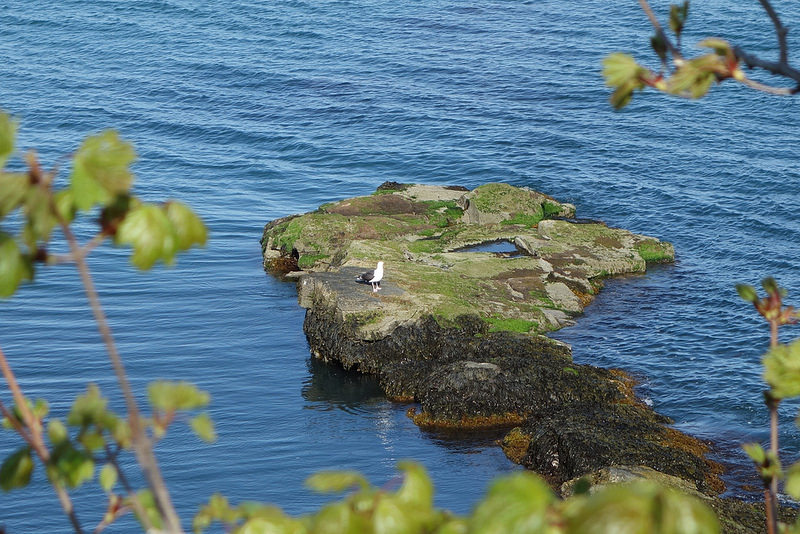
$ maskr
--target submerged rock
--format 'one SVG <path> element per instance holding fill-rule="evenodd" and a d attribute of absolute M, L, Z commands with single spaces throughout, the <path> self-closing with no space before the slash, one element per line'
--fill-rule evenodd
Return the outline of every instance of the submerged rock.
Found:
<path fill-rule="evenodd" d="M 570 323 L 595 296 L 606 276 L 644 271 L 648 262 L 673 260 L 672 245 L 594 221 L 576 220 L 574 207 L 537 192 L 504 184 L 487 184 L 469 192 L 463 188 L 386 183 L 374 195 L 325 204 L 315 212 L 279 219 L 266 225 L 262 241 L 265 269 L 285 274 L 286 267 L 303 270 L 297 277 L 299 303 L 307 309 L 304 330 L 314 357 L 377 377 L 389 398 L 420 403 L 409 414 L 422 427 L 463 429 L 513 426 L 502 445 L 511 459 L 546 476 L 555 486 L 583 474 L 617 465 L 642 465 L 682 479 L 706 494 L 722 490 L 717 467 L 704 459 L 705 444 L 669 428 L 668 421 L 637 400 L 625 374 L 573 363 L 569 346 L 541 335 Z M 380 292 L 355 282 L 355 276 L 383 260 L 386 269 Z M 464 251 L 462 247 L 497 241 L 512 242 L 521 254 Z"/>

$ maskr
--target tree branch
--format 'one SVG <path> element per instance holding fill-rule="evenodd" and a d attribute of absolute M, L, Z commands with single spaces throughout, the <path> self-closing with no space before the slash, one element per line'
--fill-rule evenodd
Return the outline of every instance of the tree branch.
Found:
<path fill-rule="evenodd" d="M 767 13 L 775 26 L 780 52 L 779 58 L 780 63 L 785 64 L 788 62 L 788 47 L 786 38 L 788 31 L 787 27 L 783 26 L 777 13 L 774 9 L 769 0 L 758 0 Z"/>
<path fill-rule="evenodd" d="M 733 50 L 735 55 L 750 68 L 760 68 L 774 74 L 788 78 L 797 82 L 797 86 L 793 88 L 787 88 L 787 93 L 776 93 L 779 94 L 794 94 L 800 91 L 800 71 L 783 62 L 775 62 L 763 60 L 737 46 Z"/>

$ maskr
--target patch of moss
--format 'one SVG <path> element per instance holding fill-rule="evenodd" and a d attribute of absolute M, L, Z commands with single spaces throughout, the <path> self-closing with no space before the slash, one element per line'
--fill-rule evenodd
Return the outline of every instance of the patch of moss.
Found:
<path fill-rule="evenodd" d="M 508 331 L 524 333 L 529 333 L 534 327 L 538 326 L 536 322 L 517 318 L 506 318 L 495 316 L 486 318 L 486 320 L 490 325 L 489 332 L 504 331 Z"/>
<path fill-rule="evenodd" d="M 547 218 L 558 215 L 563 209 L 560 204 L 545 200 L 542 204 L 544 218 Z"/>
<path fill-rule="evenodd" d="M 421 239 L 409 243 L 407 247 L 408 251 L 414 253 L 428 253 L 441 252 L 443 248 L 443 243 L 438 239 Z"/>
<path fill-rule="evenodd" d="M 304 229 L 303 218 L 295 218 L 285 224 L 282 229 L 280 226 L 275 228 L 275 234 L 278 236 L 276 241 L 280 248 L 288 252 L 292 250 L 294 243 L 300 236 L 303 232 Z"/>
<path fill-rule="evenodd" d="M 445 201 L 425 201 L 421 203 L 428 207 L 427 216 L 429 223 L 437 227 L 442 228 L 458 223 L 463 215 L 463 210 L 457 206 L 456 202 L 451 200 Z"/>
<path fill-rule="evenodd" d="M 329 255 L 325 254 L 306 254 L 299 257 L 297 261 L 297 266 L 301 269 L 306 269 L 312 267 L 320 260 L 326 259 L 330 257 Z"/>
<path fill-rule="evenodd" d="M 674 253 L 672 245 L 668 243 L 652 240 L 648 240 L 640 242 L 635 246 L 636 250 L 643 260 L 649 263 L 657 263 L 670 262 L 674 260 Z"/>
<path fill-rule="evenodd" d="M 536 226 L 544 217 L 542 211 L 538 211 L 533 214 L 528 214 L 519 212 L 514 214 L 510 219 L 503 220 L 500 224 L 505 225 L 522 225 L 530 227 Z"/>

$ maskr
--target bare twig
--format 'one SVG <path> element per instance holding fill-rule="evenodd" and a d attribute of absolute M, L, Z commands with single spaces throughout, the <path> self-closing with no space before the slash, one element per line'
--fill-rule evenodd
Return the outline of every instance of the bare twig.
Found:
<path fill-rule="evenodd" d="M 85 257 L 89 255 L 89 253 L 103 243 L 108 236 L 105 232 L 100 232 L 80 248 L 80 253 Z M 48 254 L 46 262 L 50 265 L 54 265 L 64 263 L 71 263 L 75 262 L 74 254 Z"/>
<path fill-rule="evenodd" d="M 793 88 L 783 87 L 776 87 L 767 85 L 747 78 L 745 78 L 739 81 L 749 88 L 777 96 L 790 96 L 800 91 L 800 85 Z"/>
<path fill-rule="evenodd" d="M 773 456 L 773 461 L 778 461 L 779 448 L 778 441 L 778 407 L 780 400 L 768 392 L 764 394 L 770 416 L 770 450 Z M 778 502 L 778 477 L 773 474 L 770 483 L 769 490 L 770 498 L 767 504 L 768 508 L 767 513 L 767 525 L 769 534 L 773 533 L 777 534 Z M 770 326 L 770 347 L 773 349 L 777 347 L 779 343 L 779 323 L 777 319 L 769 320 Z"/>
<path fill-rule="evenodd" d="M 21 390 L 2 350 L 0 348 L 0 368 L 14 399 L 14 401 L 22 416 L 23 421 L 30 431 L 32 440 L 36 443 L 41 442 L 41 424 L 31 411 L 26 399 Z"/>

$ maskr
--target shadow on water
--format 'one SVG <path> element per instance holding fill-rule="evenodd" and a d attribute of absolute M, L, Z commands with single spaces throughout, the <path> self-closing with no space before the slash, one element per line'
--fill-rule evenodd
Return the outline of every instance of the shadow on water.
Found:
<path fill-rule="evenodd" d="M 302 389 L 302 396 L 308 403 L 306 409 L 323 411 L 338 410 L 356 414 L 363 414 L 386 409 L 387 405 L 402 419 L 406 418 L 405 413 L 409 406 L 414 406 L 419 410 L 419 404 L 393 402 L 387 399 L 376 377 L 347 370 L 337 363 L 326 363 L 312 357 L 307 360 L 309 376 Z M 487 447 L 496 446 L 508 430 L 507 427 L 483 430 L 419 430 L 421 436 L 433 444 L 453 452 L 465 454 L 477 454 L 485 451 Z"/>
<path fill-rule="evenodd" d="M 341 365 L 334 363 L 326 363 L 312 357 L 307 360 L 309 376 L 302 388 L 302 395 L 305 400 L 310 403 L 306 408 L 320 410 L 341 409 L 350 413 L 368 411 L 369 407 L 388 402 L 376 377 L 344 369 Z"/>

